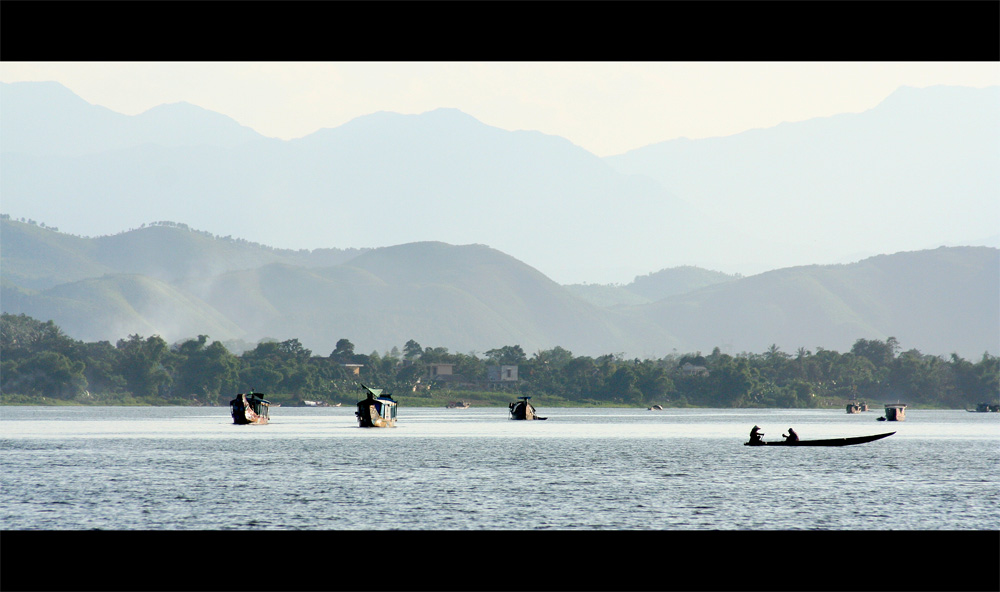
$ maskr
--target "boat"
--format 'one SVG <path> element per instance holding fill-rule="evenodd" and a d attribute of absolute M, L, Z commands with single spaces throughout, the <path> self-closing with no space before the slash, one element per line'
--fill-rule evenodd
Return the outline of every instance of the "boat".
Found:
<path fill-rule="evenodd" d="M 509 404 L 510 419 L 519 420 L 546 420 L 548 417 L 539 417 L 536 413 L 535 409 L 529 402 L 530 396 L 518 397 L 518 401 Z"/>
<path fill-rule="evenodd" d="M 231 413 L 235 424 L 244 425 L 250 424 L 257 425 L 267 424 L 269 421 L 269 410 L 271 403 L 263 398 L 263 393 L 250 392 L 246 393 L 237 394 L 235 398 L 230 401 Z"/>
<path fill-rule="evenodd" d="M 1000 412 L 1000 405 L 994 405 L 987 403 L 978 403 L 976 410 L 968 409 L 966 411 L 973 412 Z"/>
<path fill-rule="evenodd" d="M 471 405 L 468 401 L 456 401 L 455 402 L 451 402 L 446 405 L 446 408 L 453 409 L 468 409 Z"/>
<path fill-rule="evenodd" d="M 884 416 L 886 421 L 905 421 L 905 412 L 906 404 L 898 403 L 892 404 L 885 404 L 885 414 Z"/>
<path fill-rule="evenodd" d="M 866 401 L 858 401 L 854 400 L 847 403 L 846 408 L 846 412 L 849 414 L 855 414 L 869 411 L 869 407 Z"/>
<path fill-rule="evenodd" d="M 662 405 L 656 404 L 652 406 L 647 409 L 651 411 L 654 410 L 663 410 L 663 409 Z"/>
<path fill-rule="evenodd" d="M 745 442 L 744 445 L 749 446 L 842 446 L 860 444 L 882 439 L 892 435 L 897 432 L 886 433 L 864 436 L 848 437 L 827 439 L 809 440 L 799 440 L 769 441 Z"/>
<path fill-rule="evenodd" d="M 361 388 L 366 394 L 366 398 L 357 403 L 357 410 L 355 414 L 359 423 L 359 427 L 394 427 L 396 423 L 397 402 L 392 399 L 391 393 L 384 392 L 384 389 L 374 389 L 361 384 Z"/>

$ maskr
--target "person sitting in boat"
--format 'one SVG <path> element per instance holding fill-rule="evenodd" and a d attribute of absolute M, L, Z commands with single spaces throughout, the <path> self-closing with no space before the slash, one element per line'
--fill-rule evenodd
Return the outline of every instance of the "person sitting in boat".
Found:
<path fill-rule="evenodd" d="M 799 441 L 799 438 L 796 432 L 790 427 L 788 430 L 788 434 L 782 434 L 786 441 Z"/>
<path fill-rule="evenodd" d="M 758 442 L 762 442 L 762 437 L 765 433 L 761 432 L 759 426 L 755 425 L 752 429 L 750 433 L 750 442 L 753 443 Z"/>

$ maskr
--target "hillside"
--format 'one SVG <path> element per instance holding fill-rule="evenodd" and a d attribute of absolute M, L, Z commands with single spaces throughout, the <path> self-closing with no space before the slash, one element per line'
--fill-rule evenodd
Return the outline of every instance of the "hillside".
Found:
<path fill-rule="evenodd" d="M 932 250 L 881 255 L 852 264 L 787 268 L 719 284 L 630 309 L 631 313 L 669 332 L 689 348 L 707 352 L 716 346 L 734 351 L 764 351 L 774 343 L 790 354 L 801 347 L 814 351 L 819 348 L 846 351 L 857 338 L 884 339 L 893 335 L 906 347 L 928 352 L 954 352 L 973 358 L 1000 350 L 1000 249 L 981 247 L 941 248 Z"/>
<path fill-rule="evenodd" d="M 440 243 L 413 243 L 373 250 L 338 266 L 312 270 L 276 264 L 252 271 L 234 272 L 205 281 L 187 282 L 185 288 L 226 314 L 251 334 L 286 339 L 294 337 L 318 351 L 332 351 L 338 339 L 349 338 L 360 351 L 384 351 L 412 339 L 426 346 L 443 347 L 456 352 L 482 351 L 517 343 L 530 352 L 558 345 L 578 351 L 599 351 L 602 346 L 622 350 L 630 341 L 619 319 L 613 314 L 576 299 L 564 289 L 524 263 L 482 245 L 453 246 Z"/>
<path fill-rule="evenodd" d="M 209 233 L 192 229 L 183 224 L 166 223 L 146 226 L 126 232 L 92 238 L 74 236 L 37 225 L 13 220 L 6 216 L 0 222 L 0 255 L 4 279 L 24 288 L 45 289 L 61 284 L 109 274 L 139 274 L 170 281 L 191 277 L 204 277 L 235 270 L 256 268 L 272 263 L 283 263 L 308 267 L 329 266 L 343 262 L 362 253 L 364 249 L 321 249 L 302 251 L 275 249 L 242 239 L 214 236 Z"/>
<path fill-rule="evenodd" d="M 178 225 L 147 227 L 110 237 L 82 238 L 10 220 L 3 220 L 2 311 L 53 321 L 76 339 L 116 341 L 130 334 L 159 334 L 171 342 L 204 334 L 219 340 L 297 339 L 316 352 L 329 353 L 341 337 L 351 339 L 359 352 L 386 351 L 410 341 L 463 353 L 519 344 L 528 353 L 559 346 L 581 355 L 619 354 L 642 358 L 697 351 L 760 352 L 775 344 L 788 353 L 799 348 L 849 350 L 855 340 L 895 338 L 906 347 L 928 352 L 955 352 L 969 359 L 1000 350 L 1000 250 L 986 247 L 951 247 L 878 256 L 850 264 L 796 267 L 740 278 L 694 269 L 665 270 L 636 278 L 636 285 L 647 282 L 665 297 L 603 308 L 523 262 L 488 246 L 421 242 L 355 252 L 308 253 L 278 251 L 236 239 L 216 237 Z M 325 257 L 343 258 L 338 264 L 324 264 Z"/>

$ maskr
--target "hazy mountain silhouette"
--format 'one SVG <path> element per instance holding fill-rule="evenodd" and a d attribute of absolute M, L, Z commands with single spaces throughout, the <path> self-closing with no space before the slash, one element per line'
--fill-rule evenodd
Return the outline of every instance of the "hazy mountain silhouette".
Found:
<path fill-rule="evenodd" d="M 634 314 L 656 325 L 690 348 L 707 352 L 717 346 L 739 351 L 762 352 L 774 343 L 790 354 L 800 347 L 814 351 L 819 348 L 845 351 L 857 338 L 884 339 L 894 335 L 905 349 L 916 348 L 926 353 L 943 354 L 957 352 L 971 358 L 1000 350 L 1000 250 L 986 247 L 943 247 L 932 250 L 881 255 L 850 264 L 786 268 L 715 285 L 631 309 Z"/>
<path fill-rule="evenodd" d="M 114 341 L 132 334 L 159 334 L 170 342 L 205 334 L 216 340 L 297 339 L 318 354 L 330 353 L 340 338 L 349 338 L 359 352 L 384 352 L 409 340 L 464 353 L 520 344 L 528 353 L 561 345 L 578 355 L 622 354 L 631 357 L 654 357 L 720 347 L 733 352 L 762 352 L 774 343 L 789 353 L 800 347 L 847 350 L 857 338 L 880 339 L 895 336 L 906 349 L 976 358 L 985 351 L 997 352 L 1000 303 L 1000 250 L 983 247 L 944 248 L 876 257 L 852 264 L 790 268 L 742 278 L 695 269 L 665 270 L 644 277 L 660 290 L 676 291 L 686 282 L 692 290 L 642 305 L 599 307 L 518 260 L 485 245 L 454 246 L 439 242 L 410 243 L 355 253 L 330 253 L 343 261 L 329 265 L 316 258 L 324 253 L 289 252 L 299 258 L 265 257 L 268 247 L 209 235 L 180 225 L 158 226 L 122 233 L 109 248 L 108 237 L 81 238 L 11 220 L 3 220 L 2 311 L 53 321 L 76 339 Z M 152 256 L 166 244 L 176 258 Z M 141 260 L 155 277 L 135 273 Z M 130 256 L 108 256 L 109 250 Z"/>
<path fill-rule="evenodd" d="M 714 221 L 741 227 L 751 238 L 725 253 L 723 259 L 708 258 L 697 261 L 702 268 L 741 261 L 757 271 L 802 264 L 844 262 L 882 253 L 932 248 L 943 245 L 999 245 L 1000 197 L 1000 87 L 976 88 L 937 86 L 921 89 L 902 87 L 873 109 L 752 130 L 731 136 L 697 140 L 675 139 L 604 159 L 620 172 L 650 176 L 679 197 L 701 207 Z"/>
<path fill-rule="evenodd" d="M 454 109 L 439 109 L 415 116 L 379 112 L 291 141 L 268 139 L 224 116 L 184 103 L 160 106 L 130 117 L 88 103 L 57 83 L 0 84 L 3 172 L 0 183 L 6 213 L 42 220 L 75 234 L 111 234 L 154 220 L 178 220 L 225 235 L 293 249 L 372 247 L 427 241 L 486 244 L 530 264 L 560 282 L 622 282 L 649 270 L 690 265 L 747 274 L 793 265 L 850 261 L 874 254 L 949 245 L 1000 245 L 997 233 L 1000 136 L 997 88 L 902 88 L 872 110 L 774 126 L 721 138 L 667 141 L 603 160 L 561 138 L 532 131 L 505 132 Z"/>
<path fill-rule="evenodd" d="M 703 287 L 737 279 L 739 276 L 688 266 L 681 266 L 639 276 L 627 285 L 589 284 L 572 284 L 565 286 L 575 295 L 593 304 L 604 307 L 650 303 L 674 295 L 687 293 Z"/>
<path fill-rule="evenodd" d="M 184 102 L 157 106 L 135 116 L 121 114 L 104 107 L 88 103 L 57 82 L 0 83 L 0 127 L 3 131 L 1 145 L 4 152 L 22 153 L 43 156 L 77 156 L 129 149 L 144 144 L 154 144 L 166 146 L 208 146 L 231 147 L 252 141 L 267 140 L 262 135 L 226 116 Z"/>
<path fill-rule="evenodd" d="M 691 208 L 648 179 L 618 173 L 599 158 L 561 138 L 531 131 L 510 132 L 486 125 L 454 109 L 440 109 L 419 115 L 377 113 L 288 142 L 256 136 L 221 116 L 209 121 L 207 112 L 191 106 L 158 108 L 137 116 L 120 116 L 82 101 L 55 83 L 2 84 L 4 108 L 3 175 L 0 182 L 6 212 L 16 217 L 26 215 L 76 234 L 110 234 L 154 220 L 179 220 L 214 232 L 284 247 L 373 247 L 410 242 L 442 240 L 457 244 L 486 243 L 563 279 L 625 276 L 691 259 L 685 250 L 710 242 L 714 232 Z M 615 237 L 610 246 L 600 237 Z M 48 92 L 56 98 L 41 101 Z"/>

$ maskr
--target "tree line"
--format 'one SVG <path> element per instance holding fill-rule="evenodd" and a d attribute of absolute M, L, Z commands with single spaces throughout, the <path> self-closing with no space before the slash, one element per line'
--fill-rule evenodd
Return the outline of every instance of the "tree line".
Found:
<path fill-rule="evenodd" d="M 0 324 L 0 403 L 66 402 L 108 404 L 225 405 L 238 392 L 263 391 L 271 401 L 293 405 L 304 401 L 355 402 L 358 382 L 390 390 L 398 396 L 428 397 L 437 392 L 468 398 L 487 392 L 534 396 L 579 405 L 746 407 L 817 407 L 857 399 L 944 408 L 970 408 L 981 402 L 996 403 L 1000 394 L 1000 358 L 985 352 L 979 361 L 925 354 L 913 349 L 904 352 L 896 339 L 858 339 L 847 353 L 819 348 L 788 353 L 773 345 L 763 353 L 725 354 L 718 347 L 706 356 L 700 352 L 669 355 L 659 359 L 629 359 L 620 354 L 577 356 L 558 346 L 529 355 L 518 345 L 507 345 L 478 354 L 451 353 L 445 347 L 424 347 L 413 340 L 383 353 L 357 354 L 350 340 L 342 337 L 328 355 L 315 355 L 296 339 L 262 341 L 238 355 L 205 335 L 168 345 L 158 334 L 147 337 L 133 334 L 113 344 L 107 341 L 84 342 L 67 337 L 52 321 L 42 322 L 28 316 L 3 313 Z M 490 366 L 517 365 L 517 381 L 490 381 Z M 449 380 L 435 380 L 430 373 L 433 364 L 452 364 Z"/>

